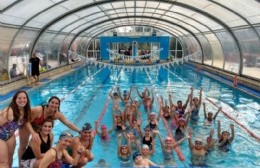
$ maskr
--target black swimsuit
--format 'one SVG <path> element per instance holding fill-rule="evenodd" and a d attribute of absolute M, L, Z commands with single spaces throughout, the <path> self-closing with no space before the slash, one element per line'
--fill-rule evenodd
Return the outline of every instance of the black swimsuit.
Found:
<path fill-rule="evenodd" d="M 150 139 L 148 140 L 144 139 L 146 138 L 144 136 L 143 139 L 142 143 L 148 145 L 150 150 L 152 149 L 152 142 L 153 140 L 151 136 L 150 135 Z"/>

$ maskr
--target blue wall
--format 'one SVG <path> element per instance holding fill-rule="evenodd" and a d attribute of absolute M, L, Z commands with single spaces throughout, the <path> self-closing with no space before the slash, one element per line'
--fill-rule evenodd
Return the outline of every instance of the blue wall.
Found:
<path fill-rule="evenodd" d="M 160 53 L 160 59 L 162 60 L 166 60 L 168 56 L 169 46 L 169 36 L 152 36 L 134 37 L 125 37 L 119 36 L 121 37 L 100 37 L 100 45 L 101 59 L 104 60 L 109 60 L 109 52 L 106 50 L 109 49 L 109 44 L 112 43 L 131 43 L 134 41 L 138 42 L 136 43 L 149 42 L 155 42 L 160 43 L 160 48 L 164 48 L 163 49 Z"/>

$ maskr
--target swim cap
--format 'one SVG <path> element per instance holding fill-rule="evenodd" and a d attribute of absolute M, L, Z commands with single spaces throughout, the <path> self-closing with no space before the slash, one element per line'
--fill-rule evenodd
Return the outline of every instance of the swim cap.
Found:
<path fill-rule="evenodd" d="M 106 125 L 101 125 L 101 130 L 106 130 L 107 129 Z"/>
<path fill-rule="evenodd" d="M 114 91 L 113 96 L 118 96 L 118 94 L 119 93 L 115 92 Z"/>
<path fill-rule="evenodd" d="M 150 131 L 151 130 L 149 125 L 148 125 L 143 129 L 145 130 L 149 130 Z"/>
<path fill-rule="evenodd" d="M 179 123 L 181 121 L 185 122 L 186 121 L 185 118 L 181 117 L 180 119 L 179 117 Z"/>
<path fill-rule="evenodd" d="M 155 112 L 151 112 L 150 115 L 155 115 Z"/>
<path fill-rule="evenodd" d="M 133 160 L 137 159 L 135 158 L 142 155 L 138 152 L 135 152 L 133 155 Z"/>
<path fill-rule="evenodd" d="M 201 138 L 197 138 L 196 137 L 195 142 L 197 141 L 198 142 L 202 142 L 202 139 Z"/>
<path fill-rule="evenodd" d="M 124 94 L 128 92 L 129 91 L 125 90 L 123 92 Z"/>
<path fill-rule="evenodd" d="M 92 127 L 90 123 L 85 123 L 82 128 L 82 131 L 87 131 L 92 129 Z"/>
<path fill-rule="evenodd" d="M 142 149 L 149 149 L 149 146 L 146 144 L 145 143 L 142 147 Z"/>
<path fill-rule="evenodd" d="M 71 137 L 72 139 L 73 135 L 69 132 L 71 131 L 64 131 L 60 134 L 59 139 L 59 140 L 65 137 Z"/>
<path fill-rule="evenodd" d="M 165 138 L 165 141 L 172 141 L 172 138 L 168 136 Z"/>

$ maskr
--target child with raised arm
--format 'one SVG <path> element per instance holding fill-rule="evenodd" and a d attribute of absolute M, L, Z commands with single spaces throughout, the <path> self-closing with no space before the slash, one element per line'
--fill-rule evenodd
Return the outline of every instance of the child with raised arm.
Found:
<path fill-rule="evenodd" d="M 167 103 L 167 99 L 165 100 L 165 104 L 163 98 L 161 95 L 161 106 L 162 104 L 161 108 L 162 112 L 162 117 L 163 117 L 167 120 L 171 119 L 171 114 L 170 105 L 169 107 Z"/>
<path fill-rule="evenodd" d="M 110 138 L 109 133 L 113 131 L 112 130 L 115 128 L 112 128 L 108 130 L 106 126 L 107 125 L 102 124 L 104 125 L 101 125 L 100 130 L 102 131 L 98 131 L 98 123 L 99 125 L 98 121 L 95 121 L 95 131 L 98 136 L 99 136 L 102 141 L 107 142 L 111 139 Z"/>
<path fill-rule="evenodd" d="M 176 141 L 178 141 L 182 139 L 185 135 L 186 130 L 189 122 L 191 111 L 191 109 L 188 110 L 188 115 L 187 119 L 183 118 L 184 117 L 179 118 L 178 119 L 177 114 L 174 113 L 173 116 L 174 119 L 176 124 L 177 128 L 175 131 L 175 135 L 174 137 Z"/>
<path fill-rule="evenodd" d="M 158 165 L 157 165 L 150 160 L 148 159 L 143 158 L 141 154 L 139 152 L 135 152 L 133 155 L 133 162 L 134 160 L 133 167 L 136 168 L 149 168 L 151 166 L 157 166 L 158 168 Z"/>
<path fill-rule="evenodd" d="M 118 90 L 119 96 L 122 101 L 125 105 L 131 102 L 132 101 L 131 96 L 132 87 L 131 85 L 129 93 L 127 90 L 125 90 L 123 92 L 123 97 L 120 89 L 118 86 Z"/>
<path fill-rule="evenodd" d="M 222 107 L 219 107 L 217 112 L 216 112 L 214 116 L 213 117 L 213 113 L 212 112 L 208 112 L 208 115 L 206 111 L 206 106 L 205 102 L 203 102 L 204 112 L 204 116 L 206 120 L 205 121 L 205 125 L 208 126 L 212 125 L 213 122 L 216 118 L 219 113 L 222 109 Z"/>
<path fill-rule="evenodd" d="M 120 107 L 119 103 L 120 101 L 120 97 L 118 92 L 119 88 L 117 85 L 117 92 L 113 92 L 114 88 L 115 87 L 112 88 L 109 94 L 109 95 L 113 102 L 113 110 Z"/>
<path fill-rule="evenodd" d="M 191 93 L 190 104 L 190 108 L 192 108 L 191 115 L 191 120 L 196 121 L 198 120 L 199 116 L 199 111 L 201 106 L 202 98 L 202 90 L 203 90 L 201 87 L 200 92 L 199 98 L 197 97 L 193 97 L 193 88 L 191 88 Z"/>
<path fill-rule="evenodd" d="M 221 125 L 219 119 L 218 122 L 218 145 L 219 149 L 226 152 L 229 151 L 230 144 L 233 142 L 234 138 L 234 124 L 230 124 L 231 132 L 231 136 L 230 138 L 230 133 L 227 131 L 222 131 L 221 133 Z"/>
<path fill-rule="evenodd" d="M 159 137 L 163 153 L 164 161 L 164 165 L 167 166 L 176 166 L 176 163 L 174 157 L 173 158 L 174 148 L 175 148 L 183 142 L 186 138 L 187 137 L 184 137 L 176 143 L 174 143 L 172 138 L 170 137 L 166 137 L 164 141 L 163 141 L 159 131 L 157 130 L 153 132 L 156 133 L 157 133 Z"/>
<path fill-rule="evenodd" d="M 190 127 L 188 130 L 188 137 L 189 147 L 191 151 L 191 161 L 193 166 L 200 166 L 204 167 L 207 166 L 205 162 L 206 162 L 206 156 L 205 158 L 208 148 L 211 147 L 207 144 L 203 146 L 203 143 L 201 139 L 200 138 L 196 138 L 195 140 L 195 144 L 194 145 L 191 138 L 192 130 Z"/>
<path fill-rule="evenodd" d="M 190 99 L 191 94 L 189 94 L 187 99 L 184 105 L 183 105 L 181 100 L 179 100 L 177 101 L 177 105 L 175 105 L 172 101 L 172 96 L 173 95 L 169 94 L 170 107 L 171 111 L 177 114 L 179 118 L 180 117 L 183 117 L 185 113 L 185 111 L 187 107 L 188 103 Z"/>
<path fill-rule="evenodd" d="M 118 137 L 118 145 L 117 154 L 119 158 L 120 162 L 120 166 L 123 167 L 130 167 L 130 160 L 132 151 L 131 148 L 131 143 L 129 139 L 127 139 L 127 144 L 122 144 L 122 139 L 121 141 L 122 135 L 123 134 L 119 133 L 117 139 Z"/>
<path fill-rule="evenodd" d="M 149 96 L 150 98 L 150 93 L 147 87 L 145 87 L 144 91 L 140 94 L 139 90 L 138 89 L 137 87 L 136 89 L 139 96 L 142 100 L 142 101 L 144 105 L 146 100 Z"/>

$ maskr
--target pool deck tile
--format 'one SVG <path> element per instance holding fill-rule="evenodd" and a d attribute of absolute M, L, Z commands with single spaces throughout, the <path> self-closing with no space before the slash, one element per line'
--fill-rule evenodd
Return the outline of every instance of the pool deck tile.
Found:
<path fill-rule="evenodd" d="M 0 101 L 3 101 L 8 99 L 12 97 L 17 91 L 22 90 L 26 90 L 26 91 L 32 88 L 32 87 L 27 86 L 23 86 L 23 87 L 13 90 L 4 95 L 0 95 Z"/>

